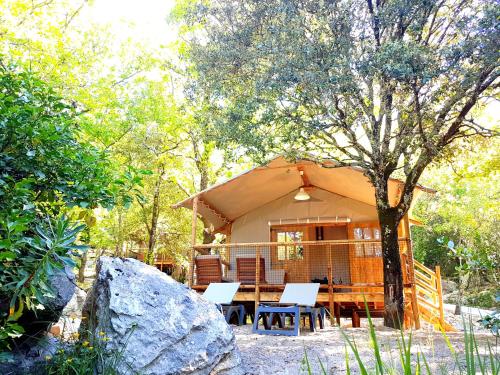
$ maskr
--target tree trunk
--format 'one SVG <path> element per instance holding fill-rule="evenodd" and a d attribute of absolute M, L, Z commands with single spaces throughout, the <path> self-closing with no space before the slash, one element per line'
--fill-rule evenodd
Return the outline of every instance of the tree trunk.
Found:
<path fill-rule="evenodd" d="M 161 168 L 158 178 L 155 185 L 153 200 L 151 223 L 149 232 L 148 251 L 148 255 L 153 253 L 156 241 L 156 236 L 157 226 L 160 208 L 160 196 L 161 184 L 163 177 L 163 168 Z"/>
<path fill-rule="evenodd" d="M 87 262 L 88 252 L 90 250 L 86 250 L 81 258 L 80 265 L 78 272 L 78 280 L 81 284 L 82 283 L 85 281 L 85 270 Z"/>
<path fill-rule="evenodd" d="M 388 212 L 379 212 L 379 217 L 381 232 L 384 273 L 383 271 L 384 281 L 384 326 L 400 329 L 404 320 L 404 289 L 401 262 L 398 239 L 398 221 L 396 210 L 388 210 Z"/>
<path fill-rule="evenodd" d="M 117 257 L 121 255 L 121 252 L 123 244 L 122 226 L 123 218 L 123 211 L 121 207 L 118 207 L 118 226 L 117 241 L 115 247 L 115 252 L 114 256 Z"/>
<path fill-rule="evenodd" d="M 210 222 L 206 219 L 203 217 L 201 217 L 201 220 L 204 226 L 203 231 L 203 244 L 208 244 L 212 243 L 215 239 L 215 235 L 212 231 Z"/>
<path fill-rule="evenodd" d="M 376 196 L 377 208 L 381 233 L 383 264 L 384 292 L 384 325 L 388 327 L 399 329 L 402 327 L 404 320 L 404 289 L 401 262 L 398 239 L 398 226 L 402 216 L 398 208 L 391 207 L 388 197 L 388 182 L 386 178 L 381 178 L 374 183 Z"/>

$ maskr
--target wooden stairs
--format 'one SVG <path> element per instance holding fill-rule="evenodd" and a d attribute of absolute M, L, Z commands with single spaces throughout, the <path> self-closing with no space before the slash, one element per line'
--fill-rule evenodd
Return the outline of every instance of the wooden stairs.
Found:
<path fill-rule="evenodd" d="M 447 332 L 453 332 L 457 330 L 444 319 L 444 309 L 443 305 L 440 267 L 437 265 L 434 271 L 414 259 L 414 275 L 416 298 L 419 317 L 433 325 L 436 330 Z"/>

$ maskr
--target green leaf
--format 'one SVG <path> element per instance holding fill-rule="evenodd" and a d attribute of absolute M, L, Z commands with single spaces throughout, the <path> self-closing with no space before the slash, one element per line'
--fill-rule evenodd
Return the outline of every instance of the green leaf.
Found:
<path fill-rule="evenodd" d="M 17 257 L 17 256 L 14 252 L 10 251 L 3 251 L 5 252 L 0 252 L 0 261 L 7 260 L 11 261 L 16 259 Z"/>

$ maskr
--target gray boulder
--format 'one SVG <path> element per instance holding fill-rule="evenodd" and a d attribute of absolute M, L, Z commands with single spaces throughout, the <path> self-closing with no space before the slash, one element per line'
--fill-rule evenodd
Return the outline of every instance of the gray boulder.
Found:
<path fill-rule="evenodd" d="M 96 281 L 85 303 L 83 314 L 96 335 L 104 333 L 108 340 L 107 349 L 115 352 L 119 350 L 122 354 L 116 368 L 120 374 L 140 373 L 145 375 L 184 374 L 226 374 L 230 375 L 243 374 L 240 354 L 235 342 L 235 337 L 232 330 L 215 306 L 196 293 L 155 268 L 136 260 L 106 257 L 101 257 L 97 265 Z"/>
<path fill-rule="evenodd" d="M 15 347 L 10 354 L 11 358 L 7 361 L 0 363 L 0 374 L 10 375 L 25 374 L 42 374 L 46 355 L 54 355 L 56 348 L 59 344 L 58 340 L 46 334 L 50 325 L 58 321 L 62 314 L 63 310 L 72 297 L 75 291 L 75 275 L 69 267 L 61 270 L 56 270 L 54 274 L 49 278 L 48 282 L 53 291 L 54 295 L 44 301 L 43 309 L 36 310 L 36 313 L 30 310 L 25 310 L 18 323 L 22 325 L 26 333 L 15 341 Z"/>
<path fill-rule="evenodd" d="M 53 291 L 54 296 L 47 298 L 43 304 L 43 309 L 37 310 L 36 313 L 30 310 L 24 313 L 19 320 L 19 324 L 23 326 L 25 330 L 25 335 L 23 339 L 28 338 L 29 344 L 34 341 L 39 337 L 44 336 L 50 325 L 59 320 L 65 307 L 71 299 L 75 291 L 75 276 L 72 270 L 68 267 L 60 270 L 56 270 L 53 275 L 49 278 L 49 284 Z"/>

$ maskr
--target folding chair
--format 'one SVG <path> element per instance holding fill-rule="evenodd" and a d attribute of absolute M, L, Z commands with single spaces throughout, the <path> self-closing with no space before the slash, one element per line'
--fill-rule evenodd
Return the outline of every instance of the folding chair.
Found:
<path fill-rule="evenodd" d="M 203 295 L 208 301 L 215 303 L 225 318 L 227 323 L 229 323 L 234 313 L 236 314 L 239 326 L 245 324 L 245 315 L 246 315 L 244 306 L 240 304 L 236 305 L 232 304 L 235 295 L 241 283 L 237 282 L 238 283 L 210 283 Z"/>
<path fill-rule="evenodd" d="M 320 283 L 288 283 L 278 303 L 264 303 L 259 305 L 257 309 L 253 325 L 253 333 L 280 335 L 298 336 L 300 333 L 300 321 L 302 316 L 309 316 L 310 331 L 316 331 L 316 320 L 318 320 L 320 328 L 324 328 L 324 307 L 315 308 Z M 286 327 L 286 317 L 290 317 L 291 325 L 290 329 Z M 264 329 L 258 327 L 260 318 L 262 318 Z M 278 329 L 273 325 L 275 318 L 278 323 Z"/>

